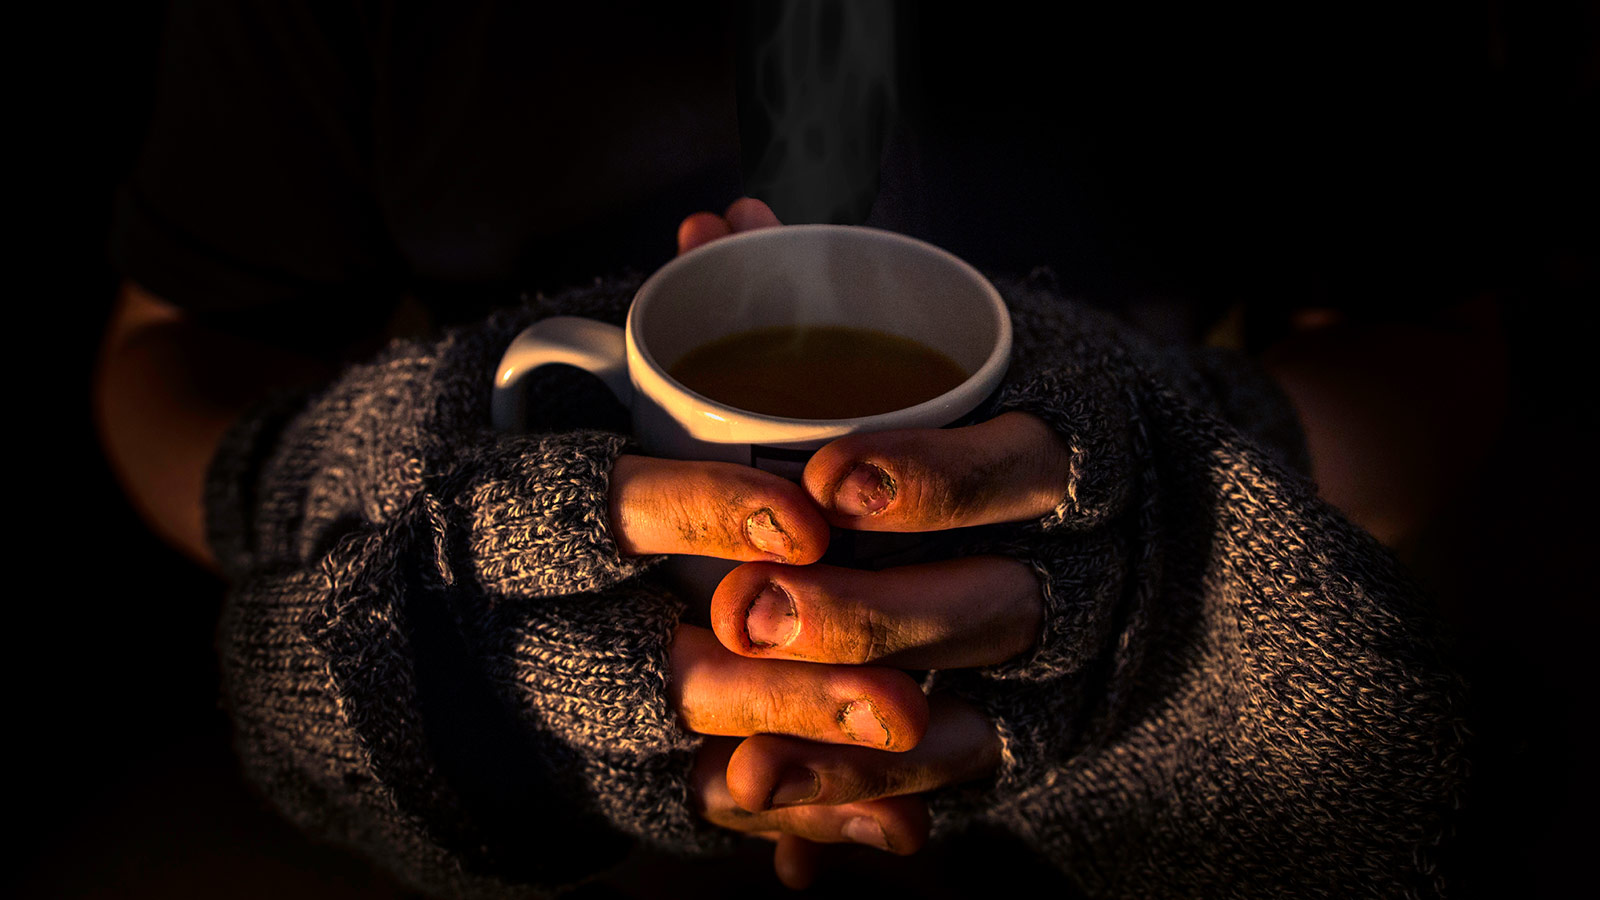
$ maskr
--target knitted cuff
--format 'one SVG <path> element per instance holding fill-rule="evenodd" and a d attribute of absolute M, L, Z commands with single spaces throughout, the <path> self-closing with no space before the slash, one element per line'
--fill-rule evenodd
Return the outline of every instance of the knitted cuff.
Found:
<path fill-rule="evenodd" d="M 946 670 L 935 674 L 932 694 L 954 694 L 982 711 L 994 725 L 1001 745 L 1001 764 L 990 777 L 936 791 L 928 796 L 935 834 L 943 834 L 974 821 L 1002 821 L 1020 796 L 1047 785 L 1051 773 L 1077 749 L 1085 693 L 1075 679 L 1065 678 L 1050 682 L 991 682 L 972 670 Z"/>
<path fill-rule="evenodd" d="M 1009 661 L 979 670 L 985 679 L 1044 682 L 1077 672 L 1105 651 L 1115 625 L 1115 611 L 1126 582 L 1126 554 L 1119 534 L 1108 528 L 1084 534 L 1049 533 L 1032 526 L 1008 537 L 990 540 L 976 546 L 966 555 L 996 554 L 1017 559 L 1033 568 L 1041 588 L 1044 614 L 1040 635 L 1031 650 Z"/>
<path fill-rule="evenodd" d="M 935 673 L 929 693 L 952 693 L 979 709 L 994 726 L 1001 745 L 1001 763 L 991 778 L 938 792 L 929 799 L 936 830 L 953 828 L 972 820 L 1006 818 L 1005 808 L 1023 793 L 1044 783 L 1049 773 L 1075 752 L 1081 737 L 1081 715 L 1092 663 L 1110 651 L 1116 622 L 1116 611 L 1126 583 L 1125 553 L 1117 536 L 1108 529 L 1081 535 L 1061 532 L 1047 533 L 1031 526 L 1026 532 L 981 544 L 973 552 L 1005 554 L 1031 565 L 1039 579 L 1046 610 L 1040 638 L 1031 651 L 1002 664 L 972 670 L 945 670 Z"/>
<path fill-rule="evenodd" d="M 589 788 L 594 810 L 618 830 L 656 848 L 674 853 L 704 855 L 729 851 L 736 841 L 735 833 L 713 825 L 696 814 L 690 791 L 690 774 L 696 759 L 692 749 L 642 757 L 619 754 L 590 754 L 579 761 L 583 781 Z"/>
<path fill-rule="evenodd" d="M 306 624 L 328 604 L 320 572 L 304 571 L 252 577 L 231 590 L 217 628 L 222 697 L 233 721 L 235 745 L 248 775 L 282 781 L 284 770 L 293 771 L 329 796 L 345 793 L 375 798 L 383 788 L 375 779 L 359 777 L 371 768 L 371 757 L 362 751 L 359 735 L 342 726 L 344 710 L 327 659 L 306 637 Z M 310 815 L 296 810 L 296 819 Z"/>
<path fill-rule="evenodd" d="M 366 573 L 336 568 L 333 578 L 307 570 L 248 578 L 232 593 L 219 630 L 223 683 L 245 772 L 286 816 L 313 833 L 361 848 L 405 880 L 438 896 L 477 896 L 501 883 L 491 875 L 552 886 L 580 879 L 615 861 L 619 829 L 633 833 L 652 823 L 685 847 L 695 832 L 659 810 L 633 827 L 602 818 L 594 797 L 641 793 L 671 779 L 624 770 L 594 776 L 585 754 L 551 739 L 528 741 L 502 729 L 503 716 L 482 703 L 471 661 L 447 649 L 454 641 L 444 595 L 421 593 L 397 605 L 390 593 L 359 590 Z M 559 818 L 561 843 L 553 846 L 540 817 Z M 430 646 L 426 661 L 408 654 L 408 637 Z"/>
<path fill-rule="evenodd" d="M 689 775 L 701 739 L 682 729 L 667 695 L 670 649 L 685 603 L 640 578 L 606 592 L 535 599 L 503 600 L 493 608 L 485 625 L 490 642 L 482 650 L 502 699 L 527 726 L 543 735 L 543 743 L 560 745 L 570 775 L 583 785 L 581 803 L 620 831 L 674 853 L 706 853 L 725 848 L 727 839 L 697 816 L 690 798 Z"/>
<path fill-rule="evenodd" d="M 568 745 L 591 753 L 644 755 L 691 749 L 698 741 L 681 727 L 667 697 L 670 647 L 686 603 L 638 578 L 608 592 L 500 601 L 483 624 L 480 653 L 503 697 L 528 724 Z"/>
<path fill-rule="evenodd" d="M 465 526 L 460 558 L 479 587 L 490 597 L 554 596 L 600 590 L 634 576 L 659 561 L 661 557 L 620 558 L 610 530 L 607 501 L 611 468 L 629 442 L 620 435 L 595 431 L 508 438 L 470 449 L 458 460 L 456 468 L 469 481 L 460 491 L 451 491 Z"/>
<path fill-rule="evenodd" d="M 1046 530 L 1061 528 L 1076 531 L 1091 529 L 1116 516 L 1126 506 L 1131 468 L 1130 427 L 1133 422 L 1132 406 L 1106 360 L 1093 360 L 1043 370 L 1004 386 L 996 405 L 996 414 L 1014 410 L 1030 413 L 1047 423 L 1069 446 L 1070 483 L 1058 506 L 1039 523 Z"/>

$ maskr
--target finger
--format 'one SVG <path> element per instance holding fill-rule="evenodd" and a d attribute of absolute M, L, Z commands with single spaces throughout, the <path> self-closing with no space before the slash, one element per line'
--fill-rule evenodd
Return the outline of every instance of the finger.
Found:
<path fill-rule="evenodd" d="M 803 485 L 832 525 L 859 530 L 915 532 L 1036 519 L 1052 511 L 1065 498 L 1070 482 L 1068 446 L 1044 421 L 1026 413 L 1010 412 L 978 425 L 951 429 L 910 429 L 845 436 L 824 446 L 809 461 L 803 474 Z"/>
<path fill-rule="evenodd" d="M 701 750 L 691 777 L 691 788 L 700 816 L 713 824 L 750 834 L 777 832 L 817 843 L 855 843 L 903 855 L 916 852 L 926 842 L 930 823 L 926 804 L 920 797 L 906 796 L 848 804 L 799 806 L 753 813 L 740 807 L 729 792 L 724 774 L 729 753 L 725 742 L 707 743 Z"/>
<path fill-rule="evenodd" d="M 722 217 L 710 212 L 698 212 L 685 218 L 679 227 L 677 235 L 678 251 L 680 255 L 719 238 L 731 234 L 733 230 L 728 221 Z"/>
<path fill-rule="evenodd" d="M 932 700 L 928 731 L 916 747 L 906 753 L 892 754 L 856 747 L 829 746 L 775 735 L 756 735 L 740 743 L 730 758 L 725 775 L 730 795 L 742 809 L 755 813 L 798 805 L 839 805 L 926 792 L 992 775 L 1001 762 L 1001 744 L 993 724 L 971 705 L 954 697 L 942 696 Z"/>
<path fill-rule="evenodd" d="M 998 556 L 976 556 L 872 572 L 818 564 L 801 567 L 756 563 L 741 565 L 723 578 L 712 597 L 711 616 L 712 627 L 724 647 L 743 656 L 840 664 L 880 664 L 915 669 L 972 667 L 1002 663 L 1030 650 L 1040 638 L 1045 605 L 1034 569 L 1016 560 Z"/>
<path fill-rule="evenodd" d="M 780 835 L 774 851 L 774 871 L 780 882 L 791 890 L 805 890 L 814 883 L 820 863 L 821 845 L 794 835 Z"/>
<path fill-rule="evenodd" d="M 844 743 L 898 752 L 909 750 L 922 738 L 928 719 L 927 701 L 919 686 L 904 672 L 890 668 L 827 666 L 804 662 L 747 659 L 728 652 L 707 629 L 682 624 L 678 629 L 670 653 L 669 697 L 687 730 L 707 735 L 746 736 L 761 733 L 783 734 L 828 743 Z"/>
<path fill-rule="evenodd" d="M 746 197 L 737 200 L 727 208 L 724 217 L 735 233 L 782 225 L 779 219 L 767 204 L 758 199 Z"/>
<path fill-rule="evenodd" d="M 768 560 L 804 565 L 820 559 L 828 544 L 828 526 L 804 492 L 787 479 L 752 468 L 724 462 L 681 461 L 628 455 L 618 457 L 612 469 L 608 497 L 608 514 L 612 537 L 621 555 L 684 554 L 735 560 Z"/>
<path fill-rule="evenodd" d="M 903 796 L 868 802 L 830 806 L 801 806 L 758 813 L 751 813 L 732 805 L 707 812 L 707 820 L 722 826 L 738 830 L 756 827 L 764 829 L 776 827 L 785 834 L 819 844 L 853 843 L 901 855 L 915 854 L 926 843 L 929 829 L 929 816 L 925 801 L 917 796 Z"/>

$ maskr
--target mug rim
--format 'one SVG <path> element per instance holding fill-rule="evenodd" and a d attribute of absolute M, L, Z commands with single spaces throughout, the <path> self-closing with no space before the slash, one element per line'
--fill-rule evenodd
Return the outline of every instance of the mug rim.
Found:
<path fill-rule="evenodd" d="M 944 418 L 943 425 L 976 408 L 996 389 L 1009 364 L 1014 334 L 1009 309 L 993 284 L 968 262 L 936 245 L 899 233 L 866 226 L 819 224 L 773 226 L 720 238 L 678 256 L 650 275 L 641 285 L 629 307 L 624 333 L 630 373 L 638 391 L 651 398 L 685 424 L 695 439 L 713 441 L 735 427 L 755 427 L 765 435 L 733 437 L 730 442 L 770 442 L 815 440 L 819 434 L 839 434 L 910 427 Z M 997 339 L 983 363 L 960 384 L 919 404 L 868 416 L 822 419 L 785 417 L 745 410 L 693 391 L 671 376 L 638 337 L 648 317 L 650 300 L 662 281 L 670 279 L 675 271 L 710 253 L 724 253 L 743 243 L 782 240 L 817 233 L 846 234 L 900 244 L 944 261 L 965 275 L 988 303 L 997 325 Z M 698 408 L 689 415 L 680 415 L 663 392 Z M 635 369 L 635 359 L 644 366 Z"/>

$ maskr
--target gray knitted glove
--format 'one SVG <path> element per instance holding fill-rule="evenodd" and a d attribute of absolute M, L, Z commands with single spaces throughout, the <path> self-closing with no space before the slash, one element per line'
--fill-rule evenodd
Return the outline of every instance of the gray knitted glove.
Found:
<path fill-rule="evenodd" d="M 687 777 L 697 739 L 683 732 L 666 700 L 667 653 L 683 605 L 636 577 L 657 560 L 620 558 L 608 532 L 605 502 L 611 465 L 628 443 L 615 432 L 580 430 L 508 438 L 489 432 L 488 402 L 494 367 L 513 336 L 540 313 L 609 311 L 618 320 L 634 285 L 615 281 L 570 296 L 565 306 L 505 313 L 434 342 L 401 342 L 309 398 L 283 398 L 234 428 L 214 462 L 207 487 L 211 544 L 233 584 L 220 641 L 226 696 L 248 774 L 288 816 L 309 829 L 358 846 L 419 886 L 455 893 L 509 881 L 552 886 L 580 878 L 617 854 L 616 831 L 677 850 L 715 844 L 711 830 L 688 812 Z M 556 372 L 532 403 L 536 425 L 603 408 L 609 401 Z M 560 822 L 559 833 L 533 835 L 529 820 Z"/>
<path fill-rule="evenodd" d="M 1046 618 L 1034 651 L 998 667 L 937 673 L 932 690 L 956 692 L 988 714 L 1002 739 L 1002 764 L 994 779 L 932 797 L 939 832 L 979 819 L 1012 830 L 1052 860 L 1093 897 L 1434 895 L 1440 888 L 1433 861 L 1463 780 L 1460 684 L 1440 657 L 1438 636 L 1392 556 L 1316 498 L 1313 486 L 1285 463 L 1305 458 L 1286 403 L 1261 377 L 1212 352 L 1188 356 L 1143 346 L 1136 336 L 1034 284 L 1004 284 L 1023 343 L 998 410 L 1023 409 L 1048 422 L 1072 449 L 1072 483 L 1060 507 L 1039 521 L 1006 529 L 968 550 L 1012 555 L 1032 565 L 1044 590 Z"/>

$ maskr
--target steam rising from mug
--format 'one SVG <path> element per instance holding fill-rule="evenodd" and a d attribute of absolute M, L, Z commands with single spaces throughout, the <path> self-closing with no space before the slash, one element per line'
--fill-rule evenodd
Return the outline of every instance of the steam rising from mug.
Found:
<path fill-rule="evenodd" d="M 784 223 L 860 224 L 867 218 L 878 190 L 880 163 L 888 127 L 896 108 L 895 0 L 747 0 L 743 7 L 738 97 L 745 193 L 766 201 Z"/>

